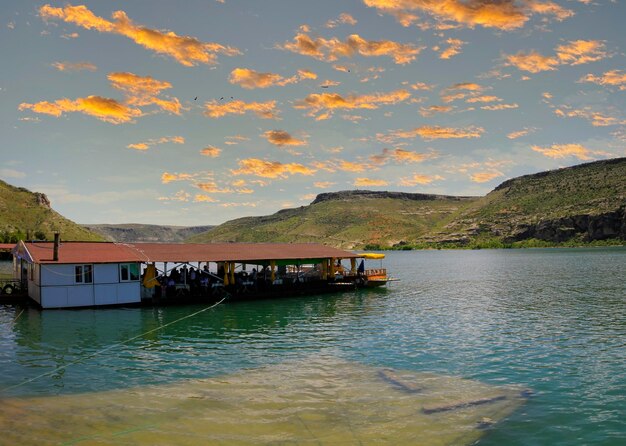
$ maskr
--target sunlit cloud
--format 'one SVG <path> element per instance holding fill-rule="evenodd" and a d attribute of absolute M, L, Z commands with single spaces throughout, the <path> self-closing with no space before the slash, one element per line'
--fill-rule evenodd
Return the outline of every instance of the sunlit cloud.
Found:
<path fill-rule="evenodd" d="M 321 37 L 314 38 L 305 33 L 298 33 L 291 42 L 287 42 L 277 47 L 279 48 L 327 62 L 333 62 L 341 58 L 350 58 L 357 54 L 366 57 L 377 57 L 384 56 L 391 57 L 396 64 L 406 64 L 412 62 L 424 48 L 423 46 L 416 46 L 412 44 L 403 44 L 388 40 L 375 41 L 367 40 L 356 34 L 349 35 L 346 40 L 342 41 L 337 38 L 325 39 Z"/>
<path fill-rule="evenodd" d="M 447 139 L 480 138 L 484 132 L 484 128 L 473 126 L 462 128 L 454 128 L 435 126 L 423 126 L 410 130 L 400 130 L 392 131 L 386 134 L 377 134 L 376 136 L 379 141 L 387 143 L 391 143 L 399 139 L 412 139 L 419 136 L 425 140 L 442 139 Z"/>
<path fill-rule="evenodd" d="M 467 43 L 459 39 L 448 38 L 445 43 L 449 46 L 440 52 L 439 58 L 444 60 L 449 59 L 456 55 L 460 54 L 462 46 Z"/>
<path fill-rule="evenodd" d="M 370 162 L 376 165 L 382 165 L 392 160 L 399 164 L 416 163 L 420 163 L 430 159 L 436 158 L 438 156 L 435 152 L 427 153 L 421 153 L 398 148 L 392 149 L 384 148 L 381 154 L 373 155 L 369 157 Z"/>
<path fill-rule="evenodd" d="M 251 138 L 241 135 L 232 135 L 234 136 L 229 136 L 225 137 L 225 142 L 223 142 L 227 145 L 237 145 L 241 143 L 242 142 L 251 140 L 249 139 Z"/>
<path fill-rule="evenodd" d="M 171 31 L 161 31 L 134 24 L 124 11 L 116 11 L 112 14 L 113 22 L 97 16 L 84 5 L 57 8 L 46 4 L 39 9 L 40 16 L 45 20 L 61 20 L 67 23 L 72 23 L 83 28 L 104 33 L 118 34 L 129 38 L 137 44 L 157 53 L 169 56 L 185 66 L 193 66 L 199 63 L 208 64 L 216 64 L 217 54 L 232 56 L 241 54 L 238 49 L 220 44 L 202 42 L 194 37 L 180 36 Z"/>
<path fill-rule="evenodd" d="M 229 202 L 227 203 L 223 203 L 219 204 L 219 206 L 227 208 L 236 207 L 257 207 L 257 203 L 255 202 Z"/>
<path fill-rule="evenodd" d="M 410 88 L 414 90 L 423 91 L 430 91 L 435 88 L 435 85 L 422 82 L 417 82 L 409 85 Z"/>
<path fill-rule="evenodd" d="M 174 136 L 172 137 L 164 137 L 156 139 L 150 139 L 144 142 L 134 143 L 127 145 L 127 148 L 143 151 L 147 150 L 151 147 L 157 145 L 169 143 L 180 144 L 185 144 L 185 138 L 181 136 Z"/>
<path fill-rule="evenodd" d="M 35 103 L 21 103 L 18 108 L 20 111 L 27 110 L 31 110 L 36 113 L 52 115 L 52 116 L 59 117 L 65 113 L 76 112 L 85 114 L 106 122 L 114 124 L 121 124 L 131 122 L 136 118 L 143 115 L 141 109 L 129 107 L 113 99 L 96 96 L 87 96 L 89 97 L 72 100 L 65 98 L 57 100 L 53 102 L 44 101 Z"/>
<path fill-rule="evenodd" d="M 592 74 L 588 74 L 580 79 L 578 82 L 588 82 L 604 86 L 614 86 L 619 88 L 619 90 L 626 90 L 626 73 L 624 73 L 620 70 L 613 70 L 606 72 L 602 75 L 598 76 Z"/>
<path fill-rule="evenodd" d="M 215 203 L 220 201 L 216 199 L 207 195 L 201 194 L 196 194 L 193 201 L 198 202 Z"/>
<path fill-rule="evenodd" d="M 342 24 L 345 24 L 353 26 L 357 24 L 358 23 L 356 19 L 349 14 L 347 13 L 341 13 L 337 19 L 332 19 L 328 21 L 325 25 L 326 28 L 334 28 Z"/>
<path fill-rule="evenodd" d="M 1 170 L 0 168 L 0 177 L 3 178 L 11 178 L 15 179 L 22 178 L 26 177 L 26 173 L 13 169 L 2 168 Z"/>
<path fill-rule="evenodd" d="M 528 134 L 533 132 L 536 129 L 528 128 L 524 128 L 524 129 L 517 131 L 511 132 L 506 135 L 508 139 L 517 139 L 524 136 L 528 135 Z"/>
<path fill-rule="evenodd" d="M 449 113 L 454 110 L 455 106 L 434 105 L 426 107 L 420 107 L 419 112 L 421 116 L 427 117 L 431 117 L 437 114 L 444 113 Z"/>
<path fill-rule="evenodd" d="M 298 70 L 298 73 L 292 77 L 286 78 L 278 74 L 272 73 L 262 73 L 254 70 L 243 68 L 236 68 L 230 73 L 229 82 L 240 86 L 247 89 L 266 88 L 273 86 L 283 86 L 299 82 L 306 79 L 317 79 L 317 75 L 309 70 Z"/>
<path fill-rule="evenodd" d="M 160 201 L 171 201 L 188 202 L 193 197 L 189 193 L 183 190 L 181 190 L 169 197 L 158 197 L 159 202 Z"/>
<path fill-rule="evenodd" d="M 412 12 L 422 12 L 432 17 L 435 27 L 440 28 L 456 24 L 471 28 L 479 26 L 507 31 L 511 31 L 521 28 L 530 20 L 533 15 L 541 15 L 546 18 L 550 17 L 560 21 L 574 15 L 573 11 L 562 7 L 552 1 L 527 0 L 522 2 L 514 0 L 488 1 L 482 0 L 363 0 L 365 5 L 376 8 L 379 12 L 392 15 L 404 26 L 408 26 L 419 19 Z"/>
<path fill-rule="evenodd" d="M 571 117 L 584 119 L 590 122 L 593 127 L 602 127 L 626 124 L 626 120 L 615 116 L 618 112 L 613 115 L 609 115 L 605 112 L 596 110 L 589 106 L 577 109 L 567 105 L 562 105 L 554 109 L 554 113 L 558 116 L 563 117 Z"/>
<path fill-rule="evenodd" d="M 59 71 L 65 72 L 86 71 L 93 71 L 91 72 L 97 71 L 97 67 L 93 63 L 87 62 L 74 62 L 76 63 L 68 62 L 56 62 L 51 65 Z"/>
<path fill-rule="evenodd" d="M 208 181 L 206 182 L 200 182 L 195 184 L 196 187 L 208 193 L 234 193 L 233 189 L 229 188 L 220 187 L 216 182 L 212 181 Z"/>
<path fill-rule="evenodd" d="M 157 97 L 163 90 L 170 89 L 172 86 L 169 82 L 157 80 L 149 76 L 141 76 L 127 72 L 118 72 L 114 73 L 110 73 L 107 77 L 111 83 L 112 87 L 125 93 L 127 104 L 140 107 L 150 105 L 155 105 L 165 111 L 175 114 L 180 115 L 182 107 L 177 98 L 167 99 L 162 99 Z"/>
<path fill-rule="evenodd" d="M 256 114 L 259 118 L 266 119 L 278 119 L 278 111 L 276 108 L 276 101 L 256 102 L 245 102 L 240 100 L 236 100 L 228 102 L 222 102 L 215 100 L 204 104 L 205 111 L 205 115 L 212 118 L 219 118 L 230 114 L 237 115 L 242 115 L 250 112 Z"/>
<path fill-rule="evenodd" d="M 556 70 L 559 65 L 577 65 L 601 60 L 611 56 L 606 52 L 604 43 L 597 40 L 576 40 L 563 45 L 559 45 L 555 50 L 555 56 L 545 56 L 534 50 L 526 52 L 523 51 L 513 55 L 509 55 L 505 57 L 505 65 L 515 67 L 522 71 L 526 71 L 532 73 L 538 73 L 542 71 L 547 71 Z"/>
<path fill-rule="evenodd" d="M 266 138 L 268 142 L 275 145 L 280 147 L 285 146 L 302 146 L 307 145 L 307 141 L 303 139 L 299 139 L 294 137 L 287 132 L 282 130 L 273 130 L 267 131 L 261 135 Z"/>
<path fill-rule="evenodd" d="M 386 93 L 376 93 L 368 95 L 347 95 L 345 97 L 335 93 L 311 94 L 302 100 L 296 101 L 294 107 L 297 109 L 309 109 L 308 116 L 317 116 L 317 119 L 329 117 L 335 109 L 377 109 L 381 105 L 389 105 L 398 103 L 404 101 L 409 98 L 411 94 L 406 90 L 397 90 Z M 326 111 L 320 115 L 316 114 Z"/>
<path fill-rule="evenodd" d="M 502 99 L 496 96 L 492 95 L 481 95 L 479 96 L 471 97 L 466 100 L 467 103 L 480 103 L 497 102 L 502 101 Z"/>
<path fill-rule="evenodd" d="M 415 174 L 410 177 L 402 177 L 398 183 L 399 186 L 412 187 L 419 185 L 428 185 L 436 181 L 444 180 L 444 177 L 437 175 L 429 175 Z"/>
<path fill-rule="evenodd" d="M 362 177 L 358 177 L 360 178 L 356 178 L 353 184 L 356 187 L 378 187 L 387 186 L 388 182 L 384 180 L 380 179 L 374 179 Z"/>
<path fill-rule="evenodd" d="M 213 158 L 218 157 L 222 151 L 220 148 L 210 145 L 200 151 L 201 155 Z"/>
<path fill-rule="evenodd" d="M 176 181 L 188 181 L 193 179 L 194 175 L 186 173 L 174 173 L 164 172 L 161 177 L 161 181 L 163 184 L 167 184 Z"/>
<path fill-rule="evenodd" d="M 334 64 L 332 65 L 333 69 L 334 69 L 338 71 L 347 73 L 351 72 L 350 68 L 347 66 Z"/>
<path fill-rule="evenodd" d="M 519 105 L 515 103 L 511 103 L 513 104 L 500 104 L 481 106 L 480 108 L 484 110 L 495 111 L 511 109 L 515 109 L 519 107 Z"/>
<path fill-rule="evenodd" d="M 314 182 L 313 185 L 314 187 L 324 189 L 330 188 L 336 184 L 335 182 L 325 181 L 327 182 Z"/>
<path fill-rule="evenodd" d="M 575 157 L 581 160 L 589 160 L 593 159 L 597 156 L 610 156 L 610 154 L 599 151 L 593 151 L 579 144 L 554 144 L 549 147 L 543 147 L 535 145 L 531 146 L 532 150 L 538 152 L 547 157 L 555 159 L 560 159 L 570 157 Z"/>
<path fill-rule="evenodd" d="M 286 178 L 291 175 L 296 174 L 307 175 L 311 175 L 315 173 L 315 170 L 298 163 L 286 163 L 284 164 L 277 161 L 269 161 L 252 158 L 239 160 L 239 169 L 231 170 L 232 175 L 251 175 L 266 178 Z"/>
<path fill-rule="evenodd" d="M 484 172 L 478 172 L 470 175 L 471 182 L 482 183 L 487 182 L 499 177 L 504 176 L 503 172 L 495 171 L 488 171 Z"/>

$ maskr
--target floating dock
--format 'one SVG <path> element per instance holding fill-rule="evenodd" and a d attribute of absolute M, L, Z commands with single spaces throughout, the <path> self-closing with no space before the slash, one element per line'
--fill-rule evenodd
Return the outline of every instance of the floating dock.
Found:
<path fill-rule="evenodd" d="M 53 242 L 19 242 L 14 249 L 14 277 L 23 283 L 29 297 L 43 308 L 58 308 L 140 304 L 161 304 L 220 300 L 225 296 L 240 299 L 323 293 L 353 289 L 359 286 L 377 286 L 386 283 L 386 271 L 383 267 L 372 270 L 364 269 L 363 261 L 367 258 L 379 258 L 383 255 L 360 254 L 319 244 L 275 243 L 220 243 L 198 244 L 160 243 L 61 242 L 58 238 Z"/>

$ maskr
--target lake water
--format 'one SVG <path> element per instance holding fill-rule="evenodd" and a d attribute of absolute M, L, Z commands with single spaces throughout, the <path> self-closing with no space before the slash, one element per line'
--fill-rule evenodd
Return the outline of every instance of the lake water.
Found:
<path fill-rule="evenodd" d="M 327 444 L 318 439 L 305 441 L 289 430 L 294 421 L 285 414 L 296 414 L 312 437 L 316 426 L 326 432 L 336 431 L 335 444 L 367 444 L 384 438 L 387 444 L 459 444 L 476 441 L 481 445 L 618 445 L 626 438 L 626 248 L 567 249 L 389 252 L 383 265 L 399 280 L 382 289 L 310 297 L 225 303 L 209 310 L 202 306 L 41 311 L 0 305 L 0 389 L 0 428 L 14 417 L 24 429 L 19 443 L 45 444 L 46 435 L 66 444 L 89 444 L 96 434 L 53 432 L 53 426 L 35 435 L 38 425 L 60 423 L 52 414 L 62 406 L 70 413 L 90 413 L 100 407 L 97 438 L 116 438 L 111 444 L 138 444 L 177 433 L 167 444 L 201 444 L 211 437 L 213 444 L 247 444 L 242 438 L 213 438 L 198 425 L 165 422 L 180 413 L 211 413 L 214 421 L 227 414 L 252 427 L 249 436 L 267 444 Z M 519 395 L 519 389 L 531 389 L 532 396 L 488 413 L 491 403 L 452 411 L 425 424 L 421 409 L 434 401 L 483 401 L 496 395 Z M 419 383 L 421 394 L 384 385 L 376 379 L 381 370 L 391 370 L 408 383 Z M 441 432 L 450 432 L 452 425 L 463 426 L 463 440 L 443 442 Z M 485 413 L 498 422 L 479 432 L 466 427 L 486 418 Z M 126 415 L 102 408 L 131 407 Z M 265 426 L 285 433 L 282 438 L 272 437 Z M 424 430 L 439 423 L 442 430 L 426 435 Z M 347 413 L 354 414 L 343 424 L 333 424 Z M 181 435 L 183 426 L 197 437 Z M 389 431 L 397 432 L 397 437 L 385 437 Z"/>

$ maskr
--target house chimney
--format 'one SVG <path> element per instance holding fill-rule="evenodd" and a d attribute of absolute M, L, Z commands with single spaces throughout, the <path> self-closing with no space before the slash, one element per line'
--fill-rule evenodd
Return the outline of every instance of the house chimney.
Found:
<path fill-rule="evenodd" d="M 60 233 L 55 231 L 54 235 L 54 239 L 53 256 L 53 261 L 58 261 L 59 259 L 59 253 L 60 237 Z"/>

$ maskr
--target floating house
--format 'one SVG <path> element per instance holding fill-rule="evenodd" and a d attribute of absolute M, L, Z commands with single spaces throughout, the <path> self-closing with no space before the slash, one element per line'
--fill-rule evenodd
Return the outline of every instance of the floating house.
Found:
<path fill-rule="evenodd" d="M 196 299 L 216 299 L 225 295 L 240 297 L 273 296 L 325 292 L 367 284 L 368 272 L 356 261 L 366 256 L 318 244 L 274 243 L 222 243 L 200 244 L 82 242 L 60 242 L 57 236 L 54 242 L 19 242 L 13 250 L 14 264 L 14 277 L 26 285 L 28 296 L 42 308 L 58 308 L 178 302 Z M 372 284 L 383 284 L 386 271 L 380 268 L 371 272 Z"/>

